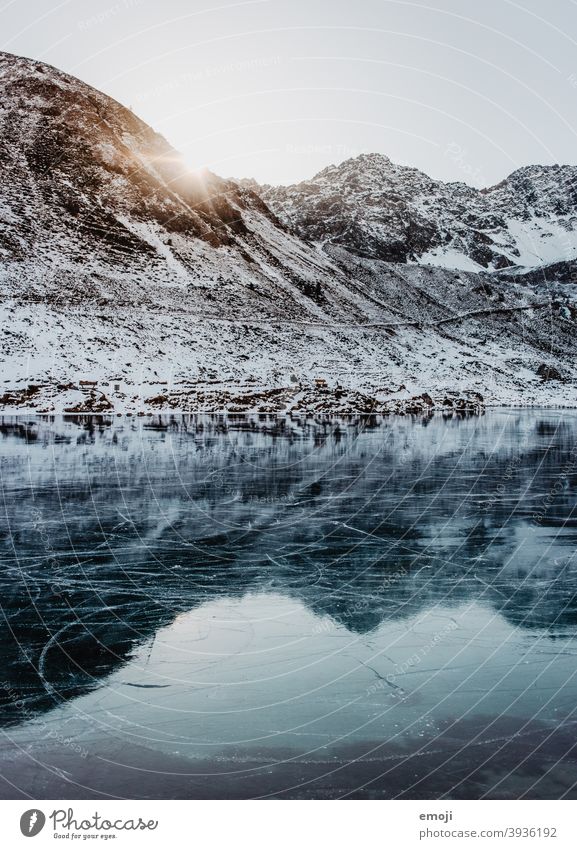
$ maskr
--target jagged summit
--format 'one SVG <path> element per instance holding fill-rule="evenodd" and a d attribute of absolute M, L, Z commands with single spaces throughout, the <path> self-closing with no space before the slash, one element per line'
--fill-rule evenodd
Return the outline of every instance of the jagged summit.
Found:
<path fill-rule="evenodd" d="M 552 263 L 569 262 L 577 258 L 577 166 L 528 166 L 518 169 L 498 185 L 485 189 L 476 189 L 462 182 L 445 183 L 431 178 L 419 169 L 396 164 L 383 154 L 363 154 L 324 169 L 309 180 L 287 187 L 263 186 L 260 191 L 262 197 L 278 216 L 300 236 L 314 241 L 341 245 L 360 256 L 395 262 L 430 264 L 469 270 L 535 269 Z"/>

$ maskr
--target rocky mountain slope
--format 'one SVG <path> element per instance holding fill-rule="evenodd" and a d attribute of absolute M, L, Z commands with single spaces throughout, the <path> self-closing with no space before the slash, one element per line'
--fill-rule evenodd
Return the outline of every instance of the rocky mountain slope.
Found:
<path fill-rule="evenodd" d="M 364 154 L 338 165 L 326 168 L 311 179 L 295 185 L 274 187 L 244 181 L 256 190 L 282 221 L 303 238 L 322 243 L 337 244 L 360 256 L 395 262 L 428 264 L 471 271 L 508 269 L 523 271 L 575 259 L 577 255 L 577 166 L 532 166 L 519 169 L 497 186 L 479 191 L 463 183 L 445 183 L 432 179 L 417 169 L 397 165 L 381 154 Z"/>
<path fill-rule="evenodd" d="M 380 236 L 369 228 L 339 232 L 336 219 L 319 215 L 318 244 L 303 240 L 277 202 L 273 212 L 257 191 L 211 174 L 192 175 L 167 142 L 120 104 L 73 78 L 39 62 L 0 53 L 0 310 L 2 341 L 0 409 L 50 412 L 178 410 L 359 411 L 427 408 L 484 395 L 489 402 L 577 403 L 575 354 L 577 349 L 573 287 L 416 265 L 385 263 L 376 245 Z M 328 385 L 315 388 L 314 378 L 324 379 Z"/>
<path fill-rule="evenodd" d="M 0 53 L 0 85 L 3 93 L 0 115 L 0 159 L 2 166 L 0 249 L 2 289 L 24 299 L 53 303 L 142 303 L 190 307 L 209 312 L 217 290 L 220 302 L 236 304 L 254 313 L 250 292 L 265 284 L 270 299 L 290 310 L 304 303 L 299 291 L 312 287 L 319 274 L 331 274 L 330 263 L 284 232 L 263 202 L 254 193 L 210 174 L 193 175 L 168 143 L 123 106 L 86 85 L 41 63 Z M 266 302 L 254 296 L 257 311 L 268 314 Z M 221 308 L 211 307 L 217 316 Z"/>

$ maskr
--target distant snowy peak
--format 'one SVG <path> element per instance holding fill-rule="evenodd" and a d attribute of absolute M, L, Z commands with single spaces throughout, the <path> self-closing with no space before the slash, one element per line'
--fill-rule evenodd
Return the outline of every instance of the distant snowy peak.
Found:
<path fill-rule="evenodd" d="M 311 179 L 292 186 L 256 186 L 253 180 L 246 184 L 258 192 L 280 220 L 305 239 L 326 244 L 337 244 L 360 256 L 396 262 L 430 264 L 467 270 L 532 269 L 554 263 L 570 261 L 577 257 L 577 166 L 530 166 L 518 169 L 500 184 L 480 191 L 463 183 L 446 183 L 435 180 L 415 168 L 398 165 L 382 154 L 363 154 L 337 165 L 327 167 Z"/>

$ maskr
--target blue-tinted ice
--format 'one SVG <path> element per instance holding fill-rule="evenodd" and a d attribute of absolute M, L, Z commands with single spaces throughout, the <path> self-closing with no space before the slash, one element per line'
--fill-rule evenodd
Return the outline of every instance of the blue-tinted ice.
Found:
<path fill-rule="evenodd" d="M 301 421 L 284 418 L 4 419 L 1 429 L 2 514 L 1 629 L 1 796 L 47 798 L 119 797 L 232 798 L 241 797 L 576 797 L 577 765 L 574 750 L 577 703 L 577 587 L 575 495 L 577 479 L 577 412 L 506 410 L 469 418 Z"/>

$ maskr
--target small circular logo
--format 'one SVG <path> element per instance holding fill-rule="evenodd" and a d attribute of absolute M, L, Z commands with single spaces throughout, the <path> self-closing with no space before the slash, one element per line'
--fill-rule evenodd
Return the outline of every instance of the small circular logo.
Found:
<path fill-rule="evenodd" d="M 29 837 L 33 837 L 39 834 L 45 825 L 46 818 L 43 812 L 38 809 L 31 809 L 22 814 L 20 821 L 20 828 L 23 835 Z"/>

